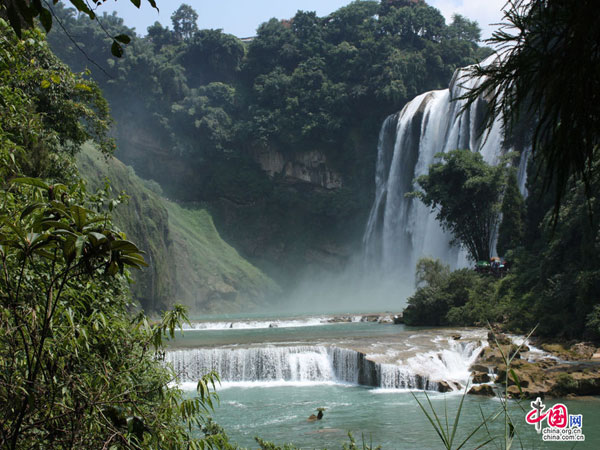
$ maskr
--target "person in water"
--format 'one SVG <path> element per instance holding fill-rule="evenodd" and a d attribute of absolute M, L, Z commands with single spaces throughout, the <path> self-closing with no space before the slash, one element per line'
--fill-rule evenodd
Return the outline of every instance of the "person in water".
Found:
<path fill-rule="evenodd" d="M 310 415 L 308 419 L 307 420 L 312 422 L 313 421 L 321 420 L 323 416 L 323 412 L 324 408 L 318 408 L 318 414 L 315 416 L 314 414 Z"/>

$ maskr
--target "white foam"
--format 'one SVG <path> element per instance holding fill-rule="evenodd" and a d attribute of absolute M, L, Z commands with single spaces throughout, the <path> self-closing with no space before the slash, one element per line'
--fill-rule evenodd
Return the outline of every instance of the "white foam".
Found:
<path fill-rule="evenodd" d="M 487 343 L 477 342 L 463 342 L 459 340 L 450 339 L 446 338 L 444 348 L 419 354 L 407 359 L 406 365 L 412 373 L 427 375 L 431 381 L 437 382 L 444 381 L 458 382 L 464 385 L 470 377 L 470 366 L 474 363 L 482 349 L 487 345 Z M 433 341 L 441 343 L 441 339 Z"/>
<path fill-rule="evenodd" d="M 307 327 L 333 324 L 327 317 L 310 317 L 309 318 L 295 319 L 258 320 L 236 321 L 193 322 L 190 324 L 184 324 L 182 330 L 203 330 L 207 331 L 218 330 L 237 330 L 252 329 L 283 328 Z"/>

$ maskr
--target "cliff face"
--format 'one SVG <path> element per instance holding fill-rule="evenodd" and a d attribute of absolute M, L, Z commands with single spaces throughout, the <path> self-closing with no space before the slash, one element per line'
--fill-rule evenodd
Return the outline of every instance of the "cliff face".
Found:
<path fill-rule="evenodd" d="M 271 148 L 254 151 L 254 157 L 264 171 L 271 177 L 281 177 L 290 182 L 304 182 L 330 190 L 335 189 L 339 189 L 343 187 L 342 175 L 338 172 L 329 167 L 326 156 L 321 152 L 317 150 L 313 150 L 287 155 Z"/>
<path fill-rule="evenodd" d="M 161 197 L 159 184 L 142 180 L 128 167 L 115 158 L 107 160 L 91 146 L 86 146 L 78 156 L 78 168 L 93 190 L 103 184 L 105 176 L 110 179 L 113 192 L 125 191 L 129 196 L 129 204 L 117 207 L 112 215 L 116 224 L 144 251 L 149 267 L 142 271 L 133 271 L 134 283 L 131 288 L 134 296 L 145 309 L 156 311 L 167 308 L 176 303 L 186 304 L 192 312 L 234 312 L 263 304 L 268 297 L 277 293 L 279 289 L 276 283 L 239 255 L 237 251 L 221 239 L 208 212 L 198 207 L 186 208 Z"/>
<path fill-rule="evenodd" d="M 199 143 L 193 154 L 180 154 L 145 123 L 127 128 L 123 127 L 118 134 L 118 157 L 135 167 L 136 172 L 159 183 L 170 198 L 204 205 L 210 212 L 221 235 L 246 258 L 283 286 L 292 285 L 308 273 L 335 273 L 343 270 L 351 256 L 361 251 L 362 236 L 373 196 L 373 179 L 377 147 L 377 135 L 358 128 L 342 138 L 336 145 L 322 148 L 317 145 L 285 147 L 280 143 L 269 143 L 263 147 L 254 146 L 251 142 L 244 150 L 233 152 L 209 152 Z"/>

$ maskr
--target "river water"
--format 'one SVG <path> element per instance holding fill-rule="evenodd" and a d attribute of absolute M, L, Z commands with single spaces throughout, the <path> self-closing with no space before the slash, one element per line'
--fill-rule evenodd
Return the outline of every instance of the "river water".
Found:
<path fill-rule="evenodd" d="M 289 443 L 308 448 L 341 448 L 351 432 L 357 441 L 389 448 L 416 449 L 440 448 L 442 443 L 413 396 L 426 403 L 425 391 L 445 427 L 445 410 L 451 427 L 463 393 L 459 387 L 469 383 L 469 367 L 487 344 L 485 329 L 418 328 L 359 321 L 361 316 L 348 317 L 344 323 L 332 323 L 329 315 L 312 317 L 232 319 L 195 322 L 172 342 L 166 358 L 180 375 L 181 386 L 191 395 L 198 377 L 209 370 L 218 370 L 223 381 L 218 390 L 220 401 L 212 416 L 227 432 L 231 440 L 244 447 L 256 448 L 255 436 L 283 445 Z M 600 449 L 600 398 L 590 397 L 583 399 L 546 399 L 547 408 L 562 401 L 571 414 L 582 414 L 585 441 L 576 444 L 575 448 Z M 572 448 L 572 443 L 546 443 L 524 419 L 530 408 L 529 401 L 509 401 L 509 412 L 516 427 L 515 448 Z M 501 406 L 500 400 L 466 395 L 455 442 L 460 442 L 482 422 L 481 416 L 492 416 Z M 500 445 L 504 429 L 504 415 L 479 431 L 465 448 L 471 448 L 493 436 Z M 323 420 L 307 422 L 308 415 L 316 414 L 317 408 L 325 408 Z M 455 390 L 445 393 L 437 392 L 442 381 L 450 382 Z"/>

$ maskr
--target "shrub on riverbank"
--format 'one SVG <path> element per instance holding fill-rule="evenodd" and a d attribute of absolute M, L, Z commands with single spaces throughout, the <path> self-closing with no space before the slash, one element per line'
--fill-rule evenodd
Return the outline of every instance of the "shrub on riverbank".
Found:
<path fill-rule="evenodd" d="M 492 277 L 482 276 L 469 269 L 462 269 L 450 272 L 448 267 L 430 259 L 421 259 L 418 264 L 417 275 L 420 285 L 414 295 L 408 299 L 408 306 L 404 311 L 404 320 L 407 325 L 427 325 L 431 326 L 484 324 L 488 321 L 494 322 L 500 318 L 500 311 L 495 303 L 496 279 Z"/>

